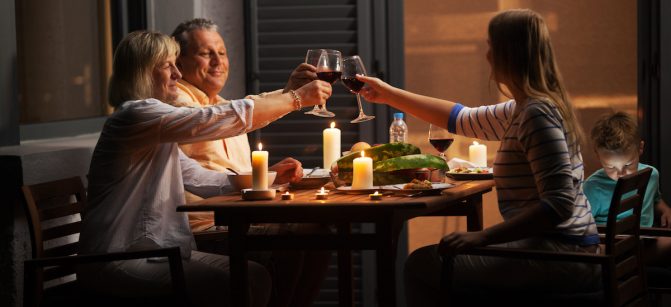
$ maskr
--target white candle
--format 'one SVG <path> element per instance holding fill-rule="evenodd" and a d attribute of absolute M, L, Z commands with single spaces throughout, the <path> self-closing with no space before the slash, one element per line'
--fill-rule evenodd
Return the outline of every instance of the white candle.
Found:
<path fill-rule="evenodd" d="M 331 122 L 330 127 L 323 130 L 323 169 L 330 170 L 332 163 L 339 159 L 341 154 L 341 132 L 339 128 L 335 128 L 335 122 Z"/>
<path fill-rule="evenodd" d="M 268 151 L 263 151 L 261 142 L 258 145 L 258 151 L 252 151 L 252 174 L 253 190 L 268 190 Z"/>
<path fill-rule="evenodd" d="M 480 144 L 475 140 L 472 145 L 469 146 L 469 160 L 477 167 L 487 167 L 487 149 L 484 144 Z"/>
<path fill-rule="evenodd" d="M 363 150 L 361 153 L 361 157 L 354 159 L 353 164 L 353 174 L 352 189 L 373 189 L 373 165 L 371 157 L 365 157 Z"/>

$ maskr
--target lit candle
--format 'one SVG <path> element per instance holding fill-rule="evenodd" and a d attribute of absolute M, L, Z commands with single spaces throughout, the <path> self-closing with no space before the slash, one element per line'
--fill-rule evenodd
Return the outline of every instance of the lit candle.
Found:
<path fill-rule="evenodd" d="M 324 187 L 321 187 L 321 191 L 320 189 L 315 195 L 317 200 L 326 200 L 328 197 L 328 193 L 329 191 L 324 189 Z"/>
<path fill-rule="evenodd" d="M 281 194 L 281 199 L 284 200 L 293 200 L 294 198 L 294 194 L 290 193 L 288 192 L 290 191 L 287 191 L 283 194 Z"/>
<path fill-rule="evenodd" d="M 469 160 L 477 167 L 487 167 L 487 149 L 484 144 L 480 144 L 475 140 L 472 145 L 469 146 Z"/>
<path fill-rule="evenodd" d="M 252 174 L 253 190 L 268 190 L 268 151 L 263 151 L 261 142 L 258 145 L 258 151 L 252 151 Z"/>
<path fill-rule="evenodd" d="M 369 195 L 370 199 L 373 200 L 381 200 L 382 198 L 382 194 L 378 193 L 378 191 L 373 192 L 375 193 Z"/>
<path fill-rule="evenodd" d="M 373 189 L 373 163 L 371 158 L 364 155 L 364 151 L 361 152 L 361 157 L 354 159 L 353 164 L 353 174 L 352 189 Z"/>
<path fill-rule="evenodd" d="M 335 128 L 335 122 L 331 122 L 330 127 L 323 130 L 323 169 L 327 170 L 331 168 L 332 163 L 339 159 L 341 154 L 341 132 L 339 128 Z"/>

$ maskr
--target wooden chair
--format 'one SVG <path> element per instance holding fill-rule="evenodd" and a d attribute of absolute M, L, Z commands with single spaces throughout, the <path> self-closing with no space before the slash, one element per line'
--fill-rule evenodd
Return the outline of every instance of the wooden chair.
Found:
<path fill-rule="evenodd" d="M 30 232 L 33 259 L 24 261 L 24 306 L 52 306 L 73 305 L 77 306 L 109 304 L 114 305 L 121 303 L 127 305 L 141 304 L 142 298 L 116 298 L 94 293 L 81 287 L 76 278 L 75 266 L 84 264 L 156 257 L 167 257 L 171 272 L 173 293 L 164 300 L 172 305 L 185 305 L 186 300 L 184 276 L 179 247 L 127 252 L 79 255 L 79 245 L 78 238 L 81 226 L 80 211 L 87 201 L 86 192 L 79 176 L 65 179 L 22 187 Z"/>
<path fill-rule="evenodd" d="M 540 305 L 621 306 L 649 306 L 648 293 L 641 255 L 640 234 L 640 215 L 643 198 L 651 172 L 649 168 L 619 179 L 616 185 L 609 212 L 603 245 L 605 245 L 600 254 L 592 254 L 572 252 L 558 252 L 492 247 L 475 248 L 462 252 L 461 254 L 555 261 L 582 262 L 602 265 L 602 290 L 594 293 L 581 293 L 562 295 L 522 292 L 513 298 L 508 290 L 501 294 L 514 300 L 517 305 Z M 479 305 L 483 303 L 473 302 L 473 297 L 466 298 L 454 291 L 454 280 L 452 274 L 453 256 L 443 254 L 443 272 L 441 285 L 446 295 L 447 303 L 451 306 L 468 300 L 468 305 Z M 618 214 L 633 209 L 632 215 L 619 221 L 616 218 Z M 622 199 L 623 195 L 635 191 L 632 195 L 627 195 L 627 199 Z M 498 304 L 504 303 L 498 300 Z"/>

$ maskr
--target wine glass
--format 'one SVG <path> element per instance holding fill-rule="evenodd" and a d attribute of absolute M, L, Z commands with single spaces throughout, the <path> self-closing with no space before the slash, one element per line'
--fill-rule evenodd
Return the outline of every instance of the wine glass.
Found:
<path fill-rule="evenodd" d="M 454 137 L 452 133 L 451 133 L 446 129 L 436 125 L 430 124 L 429 131 L 429 141 L 432 146 L 438 151 L 441 158 L 445 160 L 446 158 L 444 153 L 454 141 Z"/>
<path fill-rule="evenodd" d="M 348 88 L 350 92 L 356 94 L 357 101 L 358 103 L 359 113 L 358 117 L 349 122 L 354 123 L 359 123 L 374 119 L 376 117 L 366 115 L 363 111 L 359 92 L 364 85 L 364 83 L 356 79 L 356 74 L 366 75 L 366 71 L 363 63 L 360 57 L 356 55 L 343 58 L 343 64 L 341 80 L 344 85 Z"/>
<path fill-rule="evenodd" d="M 313 65 L 317 68 L 317 75 L 319 79 L 328 82 L 332 84 L 340 78 L 342 67 L 342 56 L 340 51 L 328 49 L 309 49 L 306 54 L 305 63 Z M 335 114 L 327 110 L 325 104 L 320 106 L 315 105 L 312 110 L 304 113 L 306 114 L 310 114 L 323 117 L 334 117 Z"/>

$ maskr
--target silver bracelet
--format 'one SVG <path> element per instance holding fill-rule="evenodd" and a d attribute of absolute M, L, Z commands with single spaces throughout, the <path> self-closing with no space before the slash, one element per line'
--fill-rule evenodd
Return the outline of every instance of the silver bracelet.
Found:
<path fill-rule="evenodd" d="M 294 110 L 297 111 L 302 109 L 302 105 L 301 103 L 302 101 L 300 97 L 294 90 L 289 90 L 289 92 L 293 98 Z"/>

